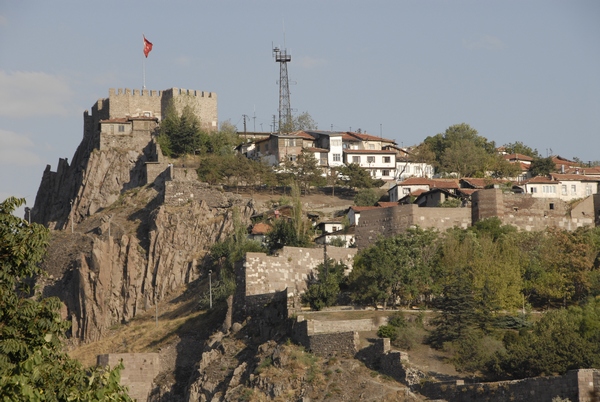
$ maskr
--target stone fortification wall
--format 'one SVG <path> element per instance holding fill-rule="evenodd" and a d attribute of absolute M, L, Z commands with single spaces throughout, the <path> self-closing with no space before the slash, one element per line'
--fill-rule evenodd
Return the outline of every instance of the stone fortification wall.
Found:
<path fill-rule="evenodd" d="M 107 133 L 101 132 L 99 136 L 99 149 L 102 150 L 112 149 L 125 150 L 145 150 L 153 141 L 153 134 L 158 126 L 157 122 L 154 120 L 152 121 L 134 121 L 132 125 L 133 129 L 129 132 L 125 134 L 113 133 Z M 156 147 L 154 146 L 151 152 L 153 159 L 157 159 L 156 152 Z"/>
<path fill-rule="evenodd" d="M 466 228 L 480 220 L 497 216 L 502 222 L 526 231 L 537 231 L 552 226 L 567 230 L 574 230 L 580 227 L 594 226 L 600 222 L 600 194 L 585 199 L 571 208 L 570 204 L 557 198 L 535 198 L 528 194 L 518 194 L 510 192 L 504 192 L 500 189 L 486 189 L 477 191 L 472 195 L 472 208 L 451 208 L 419 207 L 413 204 L 363 211 L 356 229 L 356 244 L 359 249 L 367 247 L 375 242 L 380 237 L 391 237 L 403 232 L 411 227 L 432 228 L 441 231 L 454 227 Z"/>
<path fill-rule="evenodd" d="M 159 353 L 125 353 L 123 354 L 110 354 L 98 355 L 97 360 L 97 365 L 115 367 L 122 359 L 124 368 L 121 372 L 121 385 L 127 386 L 129 391 L 128 393 L 131 398 L 140 402 L 146 401 L 153 386 L 153 380 L 160 372 Z"/>
<path fill-rule="evenodd" d="M 425 382 L 417 391 L 431 399 L 439 399 L 457 402 L 475 401 L 504 402 L 504 401 L 525 402 L 533 401 L 540 402 L 551 402 L 554 398 L 559 397 L 574 402 L 590 402 L 598 400 L 600 388 L 600 371 L 592 369 L 571 370 L 562 376 L 548 377 L 538 377 L 519 380 L 488 383 L 477 383 L 465 384 L 461 382 L 447 383 L 437 383 Z"/>
<path fill-rule="evenodd" d="M 172 100 L 179 114 L 187 104 L 191 106 L 200 120 L 202 128 L 211 131 L 218 130 L 218 124 L 217 93 L 211 92 L 174 88 L 161 91 L 154 90 L 124 89 L 109 88 L 109 97 L 100 99 L 92 106 L 91 113 L 84 111 L 84 135 L 92 135 L 96 133 L 100 120 L 128 117 L 154 117 L 162 120 L 169 102 Z"/>
<path fill-rule="evenodd" d="M 308 350 L 317 355 L 322 357 L 335 356 L 354 357 L 359 348 L 360 342 L 358 333 L 350 331 L 351 332 L 341 332 L 333 334 L 318 334 L 308 337 L 306 343 L 302 345 Z"/>
<path fill-rule="evenodd" d="M 411 227 L 418 226 L 422 228 L 432 228 L 441 231 L 454 227 L 466 228 L 471 226 L 471 208 L 446 208 L 426 207 L 420 208 L 416 205 L 410 204 L 384 208 L 378 208 L 361 212 L 360 221 L 356 228 L 356 243 L 359 250 L 372 244 L 380 237 L 390 237 L 402 233 Z"/>
<path fill-rule="evenodd" d="M 316 354 L 323 356 L 328 356 L 336 354 L 347 356 L 354 356 L 358 351 L 359 346 L 358 335 L 358 331 L 373 331 L 378 329 L 378 327 L 387 323 L 387 317 L 376 317 L 372 319 L 346 320 L 305 320 L 304 316 L 298 315 L 292 329 L 292 337 L 296 343 L 303 345 L 306 349 Z"/>
<path fill-rule="evenodd" d="M 580 227 L 591 226 L 595 225 L 594 202 L 592 197 L 581 202 L 571 211 L 569 203 L 556 198 L 535 198 L 528 194 L 517 194 L 510 192 L 504 192 L 500 189 L 479 190 L 473 194 L 472 211 L 473 222 L 490 217 L 497 216 L 505 224 L 513 225 L 521 230 L 530 231 L 539 231 L 551 226 L 567 230 L 574 230 Z"/>
<path fill-rule="evenodd" d="M 284 247 L 278 256 L 268 256 L 264 253 L 246 253 L 244 265 L 245 287 L 244 292 L 246 296 L 273 293 L 288 288 L 290 293 L 299 294 L 306 290 L 307 280 L 315 267 L 324 261 L 324 250 L 320 248 L 306 248 Z M 328 258 L 343 262 L 351 268 L 356 249 L 341 248 L 328 246 L 327 251 Z"/>

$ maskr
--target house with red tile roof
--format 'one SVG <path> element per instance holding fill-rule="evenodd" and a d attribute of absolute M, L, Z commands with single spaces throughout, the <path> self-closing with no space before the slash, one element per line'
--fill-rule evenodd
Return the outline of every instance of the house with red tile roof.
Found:
<path fill-rule="evenodd" d="M 412 194 L 418 190 L 429 191 L 434 188 L 440 188 L 455 193 L 460 187 L 458 179 L 433 179 L 412 177 L 401 182 L 397 183 L 388 190 L 389 200 L 392 202 L 396 202 L 408 195 Z"/>
<path fill-rule="evenodd" d="M 525 193 L 531 194 L 535 198 L 558 198 L 564 201 L 569 201 L 577 199 L 582 199 L 598 193 L 600 177 L 572 174 L 566 174 L 552 173 L 548 176 L 538 176 L 530 179 L 521 185 Z"/>

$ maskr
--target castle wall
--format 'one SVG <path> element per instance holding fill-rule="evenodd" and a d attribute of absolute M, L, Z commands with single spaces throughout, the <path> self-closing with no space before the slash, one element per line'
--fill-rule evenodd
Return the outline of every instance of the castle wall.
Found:
<path fill-rule="evenodd" d="M 471 209 L 467 207 L 463 208 L 446 208 L 424 207 L 421 208 L 414 204 L 410 204 L 384 208 L 378 208 L 370 210 L 362 211 L 359 223 L 356 228 L 355 236 L 358 249 L 362 249 L 372 244 L 380 237 L 391 237 L 399 234 L 411 227 L 418 226 L 424 229 L 431 228 L 441 231 L 454 227 L 465 228 L 471 226 Z"/>
<path fill-rule="evenodd" d="M 110 354 L 98 355 L 97 360 L 97 365 L 115 367 L 122 359 L 124 368 L 121 372 L 121 379 L 120 384 L 128 387 L 128 393 L 131 398 L 140 402 L 147 400 L 149 394 L 153 387 L 153 380 L 159 374 L 160 368 L 159 353 L 122 353 L 120 354 Z"/>
<path fill-rule="evenodd" d="M 480 220 L 497 216 L 505 224 L 513 225 L 520 230 L 531 231 L 539 231 L 551 226 L 571 231 L 581 227 L 595 226 L 600 220 L 600 194 L 589 197 L 571 208 L 571 204 L 556 198 L 535 198 L 528 194 L 518 194 L 510 192 L 504 192 L 500 189 L 487 189 L 474 192 L 472 198 L 472 207 L 450 208 L 419 207 L 413 204 L 362 211 L 359 223 L 356 228 L 355 236 L 358 249 L 362 249 L 371 245 L 380 237 L 391 237 L 399 234 L 411 227 L 418 226 L 424 229 L 432 228 L 442 232 L 453 227 L 466 228 Z"/>
<path fill-rule="evenodd" d="M 316 266 L 324 261 L 324 252 L 322 248 L 306 248 L 284 247 L 278 256 L 268 256 L 264 253 L 247 253 L 244 261 L 245 277 L 245 296 L 273 293 L 289 288 L 290 293 L 303 293 L 306 289 L 309 276 Z M 328 258 L 343 262 L 351 269 L 356 249 L 351 249 L 328 246 L 327 250 Z"/>
<path fill-rule="evenodd" d="M 460 383 L 438 383 L 426 382 L 417 391 L 430 399 L 452 400 L 456 402 L 477 401 L 502 402 L 506 401 L 525 402 L 533 401 L 540 402 L 551 402 L 554 398 L 559 397 L 574 402 L 591 402 L 597 400 L 600 383 L 600 371 L 592 369 L 572 370 L 561 376 L 528 378 L 520 380 L 485 383 L 464 384 Z"/>
<path fill-rule="evenodd" d="M 518 194 L 510 192 L 504 192 L 500 189 L 488 189 L 475 192 L 472 198 L 473 222 L 490 217 L 497 216 L 502 222 L 516 227 L 520 230 L 529 231 L 539 231 L 552 226 L 571 231 L 580 227 L 595 226 L 594 204 L 592 196 L 578 204 L 570 212 L 570 204 L 558 198 L 536 198 L 528 194 Z"/>

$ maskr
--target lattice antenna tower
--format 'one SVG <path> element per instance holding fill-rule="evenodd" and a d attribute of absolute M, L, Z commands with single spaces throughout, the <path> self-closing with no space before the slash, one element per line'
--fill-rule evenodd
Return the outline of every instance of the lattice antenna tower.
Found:
<path fill-rule="evenodd" d="M 288 79 L 287 63 L 291 61 L 291 54 L 287 54 L 287 49 L 281 50 L 277 47 L 273 47 L 273 55 L 276 62 L 280 63 L 279 95 L 279 132 L 289 132 L 292 126 L 292 114 L 290 102 L 289 82 Z"/>

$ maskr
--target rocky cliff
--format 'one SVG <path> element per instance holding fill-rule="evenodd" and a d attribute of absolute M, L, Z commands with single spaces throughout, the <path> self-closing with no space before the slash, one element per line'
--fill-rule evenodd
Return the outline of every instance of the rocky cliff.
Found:
<path fill-rule="evenodd" d="M 52 228 L 52 239 L 44 265 L 50 276 L 39 283 L 42 294 L 58 296 L 66 304 L 64 313 L 72 322 L 72 337 L 84 341 L 97 340 L 112 325 L 129 321 L 140 311 L 147 309 L 182 285 L 194 280 L 201 274 L 199 267 L 209 247 L 232 229 L 232 210 L 237 209 L 242 220 L 247 220 L 255 212 L 252 201 L 199 183 L 192 169 L 184 180 L 166 174 L 147 184 L 146 162 L 154 161 L 168 173 L 172 169 L 162 158 L 149 134 L 146 142 L 133 141 L 131 147 L 109 147 L 101 150 L 98 146 L 100 134 L 84 136 L 70 165 L 65 158 L 60 160 L 56 172 L 51 172 L 49 165 L 44 173 L 32 213 L 32 220 Z M 175 186 L 182 195 L 174 202 L 170 197 L 165 204 L 165 189 Z"/>

